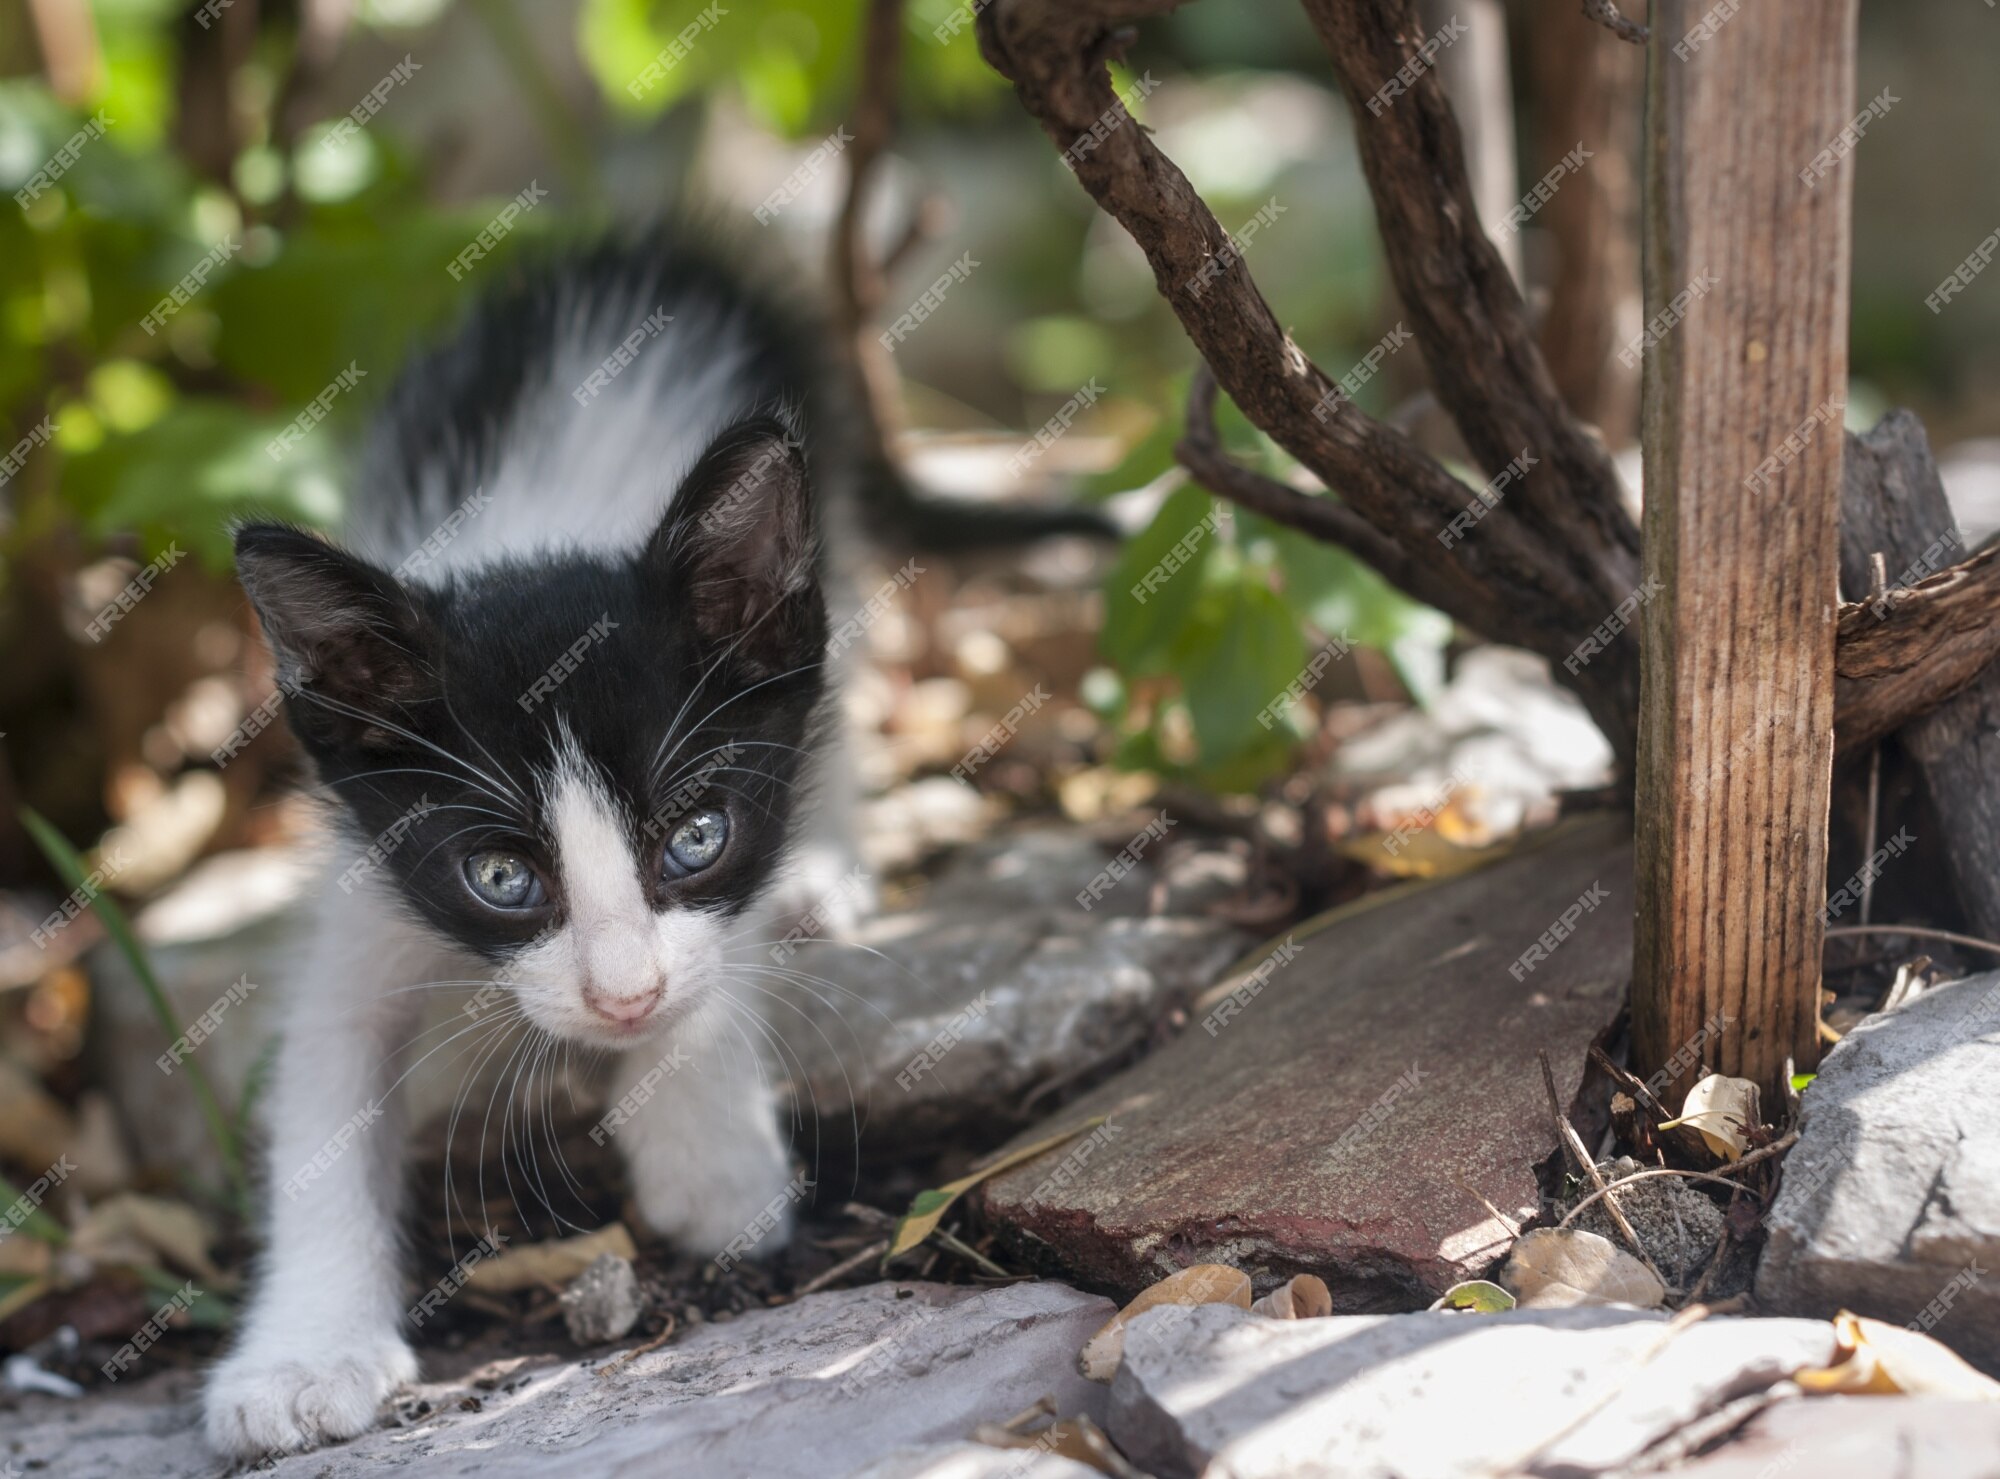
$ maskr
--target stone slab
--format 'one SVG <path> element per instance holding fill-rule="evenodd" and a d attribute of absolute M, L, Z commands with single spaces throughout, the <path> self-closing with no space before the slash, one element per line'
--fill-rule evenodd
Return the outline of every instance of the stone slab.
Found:
<path fill-rule="evenodd" d="M 1133 1322 L 1112 1392 L 1109 1433 L 1130 1458 L 1165 1479 L 1202 1474 L 1241 1479 L 1459 1479 L 1518 1472 L 1560 1478 L 1619 1472 L 1690 1422 L 1746 1395 L 1770 1390 L 1804 1365 L 1824 1365 L 1836 1350 L 1831 1325 L 1820 1321 L 1710 1318 L 1675 1333 L 1659 1313 L 1608 1307 L 1521 1311 L 1485 1317 L 1445 1312 L 1278 1321 L 1223 1306 L 1151 1310 Z"/>
<path fill-rule="evenodd" d="M 964 851 L 950 862 L 916 905 L 861 923 L 847 940 L 807 943 L 786 964 L 807 974 L 767 1018 L 786 1043 L 799 1114 L 808 1126 L 819 1123 L 823 1150 L 837 1153 L 858 1119 L 867 1153 L 920 1152 L 966 1143 L 987 1147 L 1034 1120 L 1033 1091 L 1115 1062 L 1147 1039 L 1173 1004 L 1191 999 L 1239 956 L 1252 938 L 1230 925 L 1189 912 L 1192 903 L 1169 893 L 1167 913 L 1147 914 L 1155 870 L 1144 865 L 1085 911 L 1075 897 L 1105 867 L 1113 852 L 1073 826 L 1016 830 Z"/>
<path fill-rule="evenodd" d="M 959 1440 L 981 1422 L 1002 1422 L 1047 1395 L 1065 1412 L 1104 1418 L 1105 1390 L 1076 1373 L 1075 1352 L 1112 1312 L 1107 1301 L 1049 1282 L 982 1291 L 924 1283 L 886 1283 L 822 1294 L 699 1329 L 602 1377 L 603 1357 L 524 1364 L 493 1386 L 474 1371 L 457 1380 L 424 1383 L 396 1404 L 402 1418 L 344 1445 L 281 1459 L 258 1471 L 284 1479 L 348 1479 L 409 1470 L 433 1479 L 541 1479 L 556 1472 L 646 1479 L 664 1473 L 822 1479 L 868 1465 L 899 1447 Z M 70 1479 L 212 1479 L 226 1470 L 204 1447 L 195 1409 L 196 1381 L 185 1371 L 73 1402 L 35 1396 L 0 1414 L 0 1466 Z"/>
<path fill-rule="evenodd" d="M 1588 1046 L 1618 1015 L 1630 970 L 1632 892 L 1629 833 L 1619 819 L 1589 818 L 1559 828 L 1477 874 L 1375 896 L 1293 934 L 1297 955 L 1267 972 L 1262 988 L 1204 995 L 1181 1037 L 1024 1135 L 1023 1141 L 1109 1115 L 1092 1136 L 987 1183 L 987 1213 L 1018 1251 L 1081 1282 L 1129 1293 L 1194 1262 L 1225 1262 L 1251 1273 L 1260 1293 L 1300 1271 L 1326 1278 L 1338 1312 L 1420 1309 L 1452 1282 L 1482 1272 L 1506 1251 L 1508 1232 L 1460 1182 L 1511 1215 L 1534 1210 L 1540 1197 L 1533 1167 L 1557 1149 L 1536 1052 L 1548 1051 L 1566 1104 L 1579 1090 Z M 1516 971 L 1522 956 L 1582 895 L 1598 899 L 1548 957 Z"/>
<path fill-rule="evenodd" d="M 1803 1096 L 1799 1143 L 1789 1151 L 1755 1288 L 1760 1302 L 1772 1311 L 1827 1316 L 1842 1308 L 1898 1324 L 1920 1319 L 1929 1333 L 1990 1374 L 2000 1375 L 2000 1088 L 2000 972 L 1935 987 L 1894 1012 L 1869 1017 L 1829 1052 Z"/>

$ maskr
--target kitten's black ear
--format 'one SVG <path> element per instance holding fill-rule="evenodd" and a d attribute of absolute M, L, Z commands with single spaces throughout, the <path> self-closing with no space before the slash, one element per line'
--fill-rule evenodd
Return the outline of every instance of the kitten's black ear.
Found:
<path fill-rule="evenodd" d="M 279 684 L 294 698 L 287 708 L 295 728 L 308 745 L 377 747 L 391 743 L 390 732 L 370 716 L 405 729 L 411 724 L 405 706 L 435 693 L 435 682 L 424 659 L 423 621 L 406 593 L 389 575 L 302 530 L 275 524 L 249 524 L 238 529 L 235 542 L 237 574 L 251 600 L 277 662 Z"/>
<path fill-rule="evenodd" d="M 768 672 L 785 671 L 819 657 L 826 637 L 826 620 L 815 569 L 812 510 L 805 461 L 797 438 L 776 418 L 760 418 L 736 425 L 716 440 L 684 481 L 644 557 L 670 600 L 684 602 L 704 640 L 729 646 L 746 665 Z"/>

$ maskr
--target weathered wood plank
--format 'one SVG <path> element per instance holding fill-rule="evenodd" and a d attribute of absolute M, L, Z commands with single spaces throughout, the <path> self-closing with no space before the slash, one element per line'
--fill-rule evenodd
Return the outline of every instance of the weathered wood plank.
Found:
<path fill-rule="evenodd" d="M 1795 6 L 1745 6 L 1698 48 L 1649 47 L 1645 280 L 1650 344 L 1641 398 L 1646 470 L 1645 571 L 1659 590 L 1644 606 L 1637 792 L 1638 911 L 1633 1002 L 1634 1050 L 1641 1075 L 1665 1066 L 1683 1045 L 1703 1040 L 1702 1061 L 1778 1091 L 1788 1056 L 1802 1069 L 1814 1063 L 1833 728 L 1838 496 L 1847 364 L 1851 162 L 1813 169 L 1853 116 L 1856 0 L 1804 0 Z M 1705 0 L 1655 0 L 1654 36 L 1685 37 L 1703 17 Z M 1702 1025 L 1719 1011 L 1732 1021 L 1703 1038 Z"/>

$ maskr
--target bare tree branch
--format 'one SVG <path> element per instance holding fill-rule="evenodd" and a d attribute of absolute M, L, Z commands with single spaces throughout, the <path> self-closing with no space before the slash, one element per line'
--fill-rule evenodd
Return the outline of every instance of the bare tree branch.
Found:
<path fill-rule="evenodd" d="M 1642 46 L 1649 40 L 1650 30 L 1646 25 L 1629 20 L 1619 11 L 1614 0 L 1583 0 L 1583 14 L 1607 28 L 1621 39 Z"/>
<path fill-rule="evenodd" d="M 1331 495 L 1312 495 L 1237 463 L 1221 444 L 1215 421 L 1216 379 L 1205 363 L 1197 368 L 1189 392 L 1185 432 L 1174 448 L 1176 460 L 1202 485 L 1259 515 L 1322 540 L 1340 544 L 1405 588 L 1422 580 L 1399 549 Z"/>
<path fill-rule="evenodd" d="M 1527 448 L 1541 464 L 1579 482 L 1602 476 L 1595 502 L 1563 514 L 1552 488 L 1523 503 L 1542 466 L 1493 504 L 1470 537 L 1448 548 L 1439 532 L 1473 500 L 1473 491 L 1405 437 L 1368 416 L 1289 338 L 1244 266 L 1243 248 L 1115 96 L 1105 66 L 1130 22 L 1175 8 L 1175 0 L 995 0 L 979 17 L 980 44 L 1099 204 L 1124 226 L 1148 258 L 1159 289 L 1223 387 L 1248 417 L 1337 493 L 1342 506 L 1379 536 L 1356 550 L 1400 586 L 1489 636 L 1560 659 L 1637 584 L 1636 531 L 1615 501 L 1610 463 L 1563 414 L 1520 311 L 1518 294 L 1472 212 L 1454 131 L 1448 149 L 1412 144 L 1411 168 L 1455 174 L 1452 198 L 1463 202 L 1464 225 L 1423 228 L 1441 242 L 1423 258 L 1458 281 L 1451 310 L 1410 314 L 1432 334 L 1429 361 L 1489 357 L 1497 344 L 1542 390 L 1525 411 L 1494 415 L 1485 402 L 1507 392 L 1504 373 L 1449 371 L 1442 378 L 1479 431 L 1467 441 L 1498 470 Z M 1626 654 L 1582 668 L 1573 681 L 1621 755 L 1629 755 L 1636 707 L 1636 662 Z M 1433 83 L 1427 119 L 1450 125 L 1449 110 Z M 1401 215 L 1420 214 L 1420 192 L 1407 187 Z M 1245 485 L 1208 463 L 1226 493 Z M 1408 59 L 1398 48 L 1388 73 Z"/>
<path fill-rule="evenodd" d="M 1913 586 L 1890 590 L 1877 599 L 1844 605 L 1839 613 L 1836 658 L 1836 747 L 1842 753 L 1866 745 L 1941 704 L 1976 680 L 2000 652 L 2000 550 L 1990 550 Z"/>
<path fill-rule="evenodd" d="M 1638 529 L 1619 500 L 1619 483 L 1609 454 L 1565 408 L 1531 327 L 1517 285 L 1478 220 L 1458 126 L 1436 69 L 1423 62 L 1423 47 L 1453 44 L 1446 32 L 1424 38 L 1409 0 L 1305 0 L 1304 8 L 1321 36 L 1354 119 L 1357 141 L 1385 247 L 1386 261 L 1426 359 L 1433 387 L 1483 470 L 1492 476 L 1526 450 L 1544 463 L 1507 494 L 1510 508 L 1545 540 L 1546 559 L 1563 562 L 1590 596 L 1585 613 L 1593 623 L 1638 585 Z"/>
<path fill-rule="evenodd" d="M 1291 340 L 1245 267 L 1243 248 L 1115 95 L 1105 63 L 1130 43 L 1132 23 L 1176 9 L 1181 0 L 991 0 L 978 17 L 979 44 L 1098 204 L 1127 230 L 1152 266 L 1157 286 L 1213 375 L 1197 378 L 1177 459 L 1208 488 L 1278 522 L 1347 546 L 1400 588 L 1487 636 L 1560 661 L 1639 585 L 1638 538 L 1606 450 L 1567 410 L 1532 333 L 1518 289 L 1477 221 L 1455 118 L 1429 65 L 1410 0 L 1303 0 L 1350 104 L 1389 265 L 1437 391 L 1483 469 L 1495 473 L 1526 451 L 1541 464 L 1487 505 L 1474 531 L 1448 549 L 1439 532 L 1473 500 L 1472 491 L 1398 431 L 1368 416 Z M 1893 728 L 1963 687 L 2000 648 L 2000 634 L 1975 631 L 1991 577 L 1982 574 L 1900 595 L 1893 620 L 1870 627 L 1848 616 L 1840 622 L 1839 743 L 1844 749 Z M 1620 641 L 1567 677 L 1627 767 L 1637 724 L 1637 639 Z M 1337 495 L 1319 498 L 1261 476 L 1229 459 L 1214 435 L 1212 405 L 1217 382 L 1251 420 Z"/>

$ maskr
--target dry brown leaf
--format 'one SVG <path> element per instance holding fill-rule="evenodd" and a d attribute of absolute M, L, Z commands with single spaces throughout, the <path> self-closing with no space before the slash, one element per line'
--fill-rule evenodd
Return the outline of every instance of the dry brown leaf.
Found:
<path fill-rule="evenodd" d="M 1376 832 L 1354 835 L 1336 844 L 1336 851 L 1389 877 L 1445 880 L 1474 870 L 1498 856 L 1498 848 L 1462 846 L 1431 827 L 1404 833 Z"/>
<path fill-rule="evenodd" d="M 611 1253 L 630 1260 L 638 1255 L 634 1241 L 622 1222 L 615 1222 L 592 1233 L 570 1239 L 512 1247 L 467 1267 L 465 1283 L 485 1293 L 509 1293 L 529 1289 L 559 1290 L 603 1254 Z"/>
<path fill-rule="evenodd" d="M 1550 1308 L 1586 1305 L 1625 1304 L 1647 1309 L 1660 1307 L 1667 1293 L 1659 1279 L 1637 1259 L 1598 1234 L 1577 1228 L 1532 1230 L 1519 1237 L 1498 1279 L 1523 1308 Z"/>
<path fill-rule="evenodd" d="M 1130 1321 L 1149 1309 L 1164 1305 L 1231 1304 L 1248 1311 L 1252 1302 L 1252 1284 L 1247 1274 L 1222 1264 L 1200 1264 L 1182 1270 L 1148 1288 L 1117 1313 L 1082 1349 L 1079 1368 L 1089 1380 L 1110 1382 L 1121 1361 L 1126 1329 Z"/>
<path fill-rule="evenodd" d="M 1105 1434 L 1087 1416 L 1059 1420 L 1034 1433 L 1023 1433 L 995 1423 L 982 1423 L 975 1426 L 970 1435 L 974 1441 L 995 1448 L 1011 1451 L 1034 1450 L 1067 1459 L 1118 1479 L 1140 1475 L 1114 1448 Z"/>
<path fill-rule="evenodd" d="M 54 1249 L 50 1243 L 34 1236 L 18 1232 L 0 1240 L 0 1279 L 39 1279 L 47 1277 L 54 1265 Z"/>
<path fill-rule="evenodd" d="M 1249 1306 L 1253 1312 L 1281 1319 L 1317 1318 L 1330 1315 L 1332 1311 L 1330 1293 L 1324 1281 L 1313 1275 L 1298 1275 Z"/>
<path fill-rule="evenodd" d="M 75 1121 L 62 1103 L 48 1094 L 31 1074 L 6 1058 L 0 1058 L 0 1159 L 28 1169 L 51 1166 L 65 1150 L 72 1149 L 76 1135 Z"/>
<path fill-rule="evenodd" d="M 233 1285 L 209 1259 L 210 1229 L 200 1214 L 182 1201 L 127 1192 L 115 1195 L 94 1204 L 76 1227 L 67 1245 L 67 1250 L 86 1259 L 95 1267 L 144 1266 L 160 1262 L 222 1288 Z"/>
<path fill-rule="evenodd" d="M 1150 772 L 1123 770 L 1108 765 L 1080 771 L 1064 777 L 1057 784 L 1058 800 L 1067 818 L 1074 822 L 1087 824 L 1146 805 L 1160 789 L 1160 778 Z"/>
<path fill-rule="evenodd" d="M 1833 1320 L 1840 1353 L 1834 1364 L 1822 1369 L 1804 1369 L 1795 1374 L 1794 1381 L 1808 1393 L 1929 1395 L 1967 1401 L 2000 1402 L 2000 1383 L 1986 1377 L 1928 1334 L 1842 1311 Z"/>
<path fill-rule="evenodd" d="M 1680 1118 L 1662 1123 L 1662 1130 L 1684 1125 L 1695 1130 L 1714 1154 L 1730 1162 L 1740 1159 L 1748 1147 L 1748 1133 L 1761 1123 L 1758 1086 L 1750 1080 L 1712 1073 L 1689 1088 Z"/>

